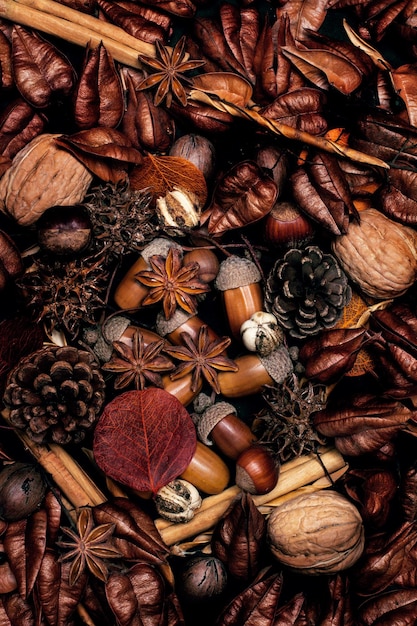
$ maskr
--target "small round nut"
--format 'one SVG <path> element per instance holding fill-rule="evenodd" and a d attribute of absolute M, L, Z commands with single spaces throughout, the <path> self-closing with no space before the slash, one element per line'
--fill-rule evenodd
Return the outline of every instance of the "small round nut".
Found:
<path fill-rule="evenodd" d="M 263 311 L 257 311 L 250 318 L 243 323 L 240 329 L 240 334 L 244 345 L 250 352 L 258 352 L 261 356 L 265 356 L 271 353 L 275 348 L 283 343 L 284 335 L 284 331 L 279 325 L 276 317 L 271 313 Z"/>
<path fill-rule="evenodd" d="M 158 491 L 155 497 L 155 503 L 158 514 L 165 519 L 178 523 L 182 522 L 186 522 L 193 518 L 196 510 L 201 506 L 202 500 L 198 490 L 189 482 L 183 479 L 176 479 L 167 484 Z"/>

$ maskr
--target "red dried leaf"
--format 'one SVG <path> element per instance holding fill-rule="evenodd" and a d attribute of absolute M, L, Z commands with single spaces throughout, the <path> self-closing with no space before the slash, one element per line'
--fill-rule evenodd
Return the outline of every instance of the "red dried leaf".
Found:
<path fill-rule="evenodd" d="M 19 97 L 10 103 L 4 110 L 0 118 L 0 153 L 5 157 L 11 159 L 29 142 L 44 131 L 46 126 L 46 119 L 43 114 L 36 112 L 28 102 Z"/>
<path fill-rule="evenodd" d="M 124 110 L 124 98 L 120 79 L 111 56 L 101 42 L 95 49 L 87 49 L 84 66 L 78 81 L 75 95 L 74 112 L 74 118 L 77 125 L 80 129 L 87 129 L 99 126 L 114 128 L 120 123 Z"/>
<path fill-rule="evenodd" d="M 140 391 L 131 391 L 123 393 L 107 404 L 95 428 L 93 447 L 95 459 L 100 468 L 110 477 L 139 491 L 150 491 L 155 494 L 161 487 L 180 475 L 188 466 L 195 452 L 196 446 L 196 434 L 194 425 L 188 412 L 176 397 L 162 389 L 150 388 Z"/>
<path fill-rule="evenodd" d="M 359 614 L 360 622 L 363 626 L 371 626 L 381 624 L 386 624 L 411 625 L 415 623 L 415 617 L 417 614 L 417 589 L 395 589 L 390 591 L 377 595 L 366 601 L 360 608 Z"/>
<path fill-rule="evenodd" d="M 62 510 L 61 505 L 57 498 L 52 490 L 49 490 L 46 495 L 44 501 L 44 505 L 47 512 L 48 519 L 47 520 L 47 528 L 46 532 L 47 540 L 48 545 L 53 545 L 58 538 L 59 528 L 60 530 L 61 516 Z"/>
<path fill-rule="evenodd" d="M 277 184 L 253 161 L 244 161 L 234 166 L 220 181 L 215 189 L 212 202 L 201 218 L 202 223 L 208 220 L 208 230 L 210 234 L 219 235 L 224 233 L 231 229 L 242 228 L 259 220 L 270 212 L 276 200 L 278 193 Z"/>
<path fill-rule="evenodd" d="M 14 84 L 14 80 L 12 66 L 12 49 L 10 41 L 2 31 L 0 31 L 0 65 L 1 87 L 4 89 L 8 89 L 12 88 Z"/>
<path fill-rule="evenodd" d="M 33 626 L 35 623 L 35 618 L 32 606 L 17 592 L 2 595 L 3 606 L 5 614 L 4 617 L 0 612 L 0 622 L 1 626 L 13 626 Z"/>
<path fill-rule="evenodd" d="M 75 84 L 75 71 L 66 57 L 54 46 L 42 38 L 33 31 L 29 31 L 16 24 L 12 32 L 13 56 L 13 69 L 17 88 L 23 97 L 33 106 L 39 108 L 47 108 L 55 99 L 69 96 Z"/>
<path fill-rule="evenodd" d="M 417 223 L 417 195 L 416 190 L 417 172 L 405 169 L 392 169 L 387 174 L 387 182 L 378 191 L 375 197 L 380 206 L 381 210 L 389 217 L 404 224 L 415 226 Z"/>

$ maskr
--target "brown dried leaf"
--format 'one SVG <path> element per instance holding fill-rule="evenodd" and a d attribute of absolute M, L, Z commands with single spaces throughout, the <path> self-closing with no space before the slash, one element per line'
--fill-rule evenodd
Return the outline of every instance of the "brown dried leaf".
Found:
<path fill-rule="evenodd" d="M 33 106 L 40 109 L 48 107 L 53 101 L 70 95 L 74 87 L 75 81 L 75 72 L 69 60 L 54 46 L 42 38 L 35 31 L 29 31 L 18 25 L 15 25 L 12 32 L 13 58 L 13 69 L 16 86 L 23 97 Z"/>
<path fill-rule="evenodd" d="M 378 202 L 380 209 L 389 217 L 404 224 L 415 226 L 417 223 L 417 172 L 399 168 L 391 168 L 387 174 L 387 179 L 385 184 L 379 189 L 375 195 L 376 202 Z"/>
<path fill-rule="evenodd" d="M 350 589 L 350 582 L 348 577 L 342 574 L 338 574 L 333 576 L 328 577 L 327 583 L 328 587 L 328 592 L 330 597 L 327 605 L 323 612 L 320 610 L 320 617 L 312 619 L 308 605 L 305 609 L 311 624 L 319 623 L 322 626 L 355 626 L 354 615 L 353 617 Z"/>
<path fill-rule="evenodd" d="M 298 592 L 282 606 L 278 610 L 275 615 L 273 625 L 278 626 L 282 625 L 295 626 L 305 623 L 306 617 L 304 612 L 305 596 L 303 592 Z"/>
<path fill-rule="evenodd" d="M 395 438 L 399 431 L 405 428 L 408 422 L 413 416 L 413 412 L 398 401 L 381 399 L 367 394 L 353 396 L 348 406 L 330 406 L 314 414 L 314 427 L 325 436 L 334 438 L 336 446 L 343 455 L 354 456 L 378 451 L 381 447 Z"/>
<path fill-rule="evenodd" d="M 277 9 L 277 17 L 280 18 L 285 14 L 289 17 L 291 31 L 296 40 L 302 41 L 310 31 L 318 31 L 322 25 L 326 17 L 328 5 L 328 0 L 288 0 L 284 4 Z"/>
<path fill-rule="evenodd" d="M 45 130 L 47 121 L 43 114 L 36 112 L 32 106 L 22 98 L 18 97 L 10 103 L 4 110 L 0 118 L 0 153 L 6 158 L 11 159 L 27 144 L 33 139 Z"/>
<path fill-rule="evenodd" d="M 242 228 L 259 220 L 270 212 L 277 198 L 278 190 L 274 181 L 266 174 L 260 168 L 254 161 L 244 161 L 237 164 L 223 176 L 216 186 L 211 203 L 201 218 L 202 223 L 208 222 L 208 232 L 213 235 L 220 235 L 231 229 Z"/>
<path fill-rule="evenodd" d="M 304 49 L 297 46 L 290 46 L 288 45 L 282 48 L 283 53 L 305 77 L 306 79 L 322 89 L 327 89 L 331 86 L 345 95 L 349 95 L 360 87 L 362 80 L 362 73 L 346 58 L 333 51 L 322 49 Z"/>
<path fill-rule="evenodd" d="M 26 597 L 26 553 L 25 534 L 27 523 L 27 518 L 13 522 L 9 522 L 7 529 L 2 538 L 5 554 L 18 584 L 18 589 L 22 598 Z"/>
<path fill-rule="evenodd" d="M 234 121 L 234 117 L 229 113 L 215 109 L 211 106 L 200 102 L 192 101 L 188 101 L 185 107 L 173 101 L 170 108 L 171 111 L 180 122 L 188 124 L 196 130 L 202 133 L 222 133 L 228 130 Z"/>
<path fill-rule="evenodd" d="M 175 135 L 175 123 L 169 112 L 162 107 L 155 105 L 150 94 L 137 88 L 144 76 L 142 72 L 126 68 L 121 69 L 126 86 L 126 106 L 122 121 L 121 129 L 126 135 L 134 146 L 153 152 L 163 152 L 168 150 Z"/>
<path fill-rule="evenodd" d="M 395 589 L 377 595 L 371 598 L 361 605 L 359 612 L 360 623 L 364 626 L 376 626 L 379 624 L 396 624 L 404 626 L 412 626 L 415 622 L 415 617 L 417 614 L 417 589 Z"/>
<path fill-rule="evenodd" d="M 230 603 L 225 608 L 218 619 L 217 626 L 240 626 L 244 624 L 247 626 L 275 626 L 274 618 L 276 614 L 277 605 L 280 598 L 283 582 L 283 577 L 281 573 L 272 574 L 267 570 L 260 573 L 251 585 L 236 595 Z"/>
<path fill-rule="evenodd" d="M 266 523 L 264 516 L 259 512 L 251 496 L 243 491 L 240 496 L 233 502 L 223 517 L 216 525 L 213 532 L 211 543 L 213 554 L 225 564 L 231 576 L 243 582 L 249 582 L 258 572 L 265 541 Z"/>
<path fill-rule="evenodd" d="M 398 488 L 395 474 L 388 468 L 375 469 L 371 468 L 350 468 L 343 478 L 343 485 L 349 497 L 353 499 L 357 505 L 360 511 L 362 519 L 367 523 L 376 528 L 382 528 L 386 523 L 390 513 L 393 499 L 396 494 Z"/>
<path fill-rule="evenodd" d="M 76 125 L 83 130 L 99 126 L 114 128 L 119 124 L 124 112 L 124 98 L 120 79 L 111 56 L 101 42 L 95 49 L 87 48 L 83 67 L 77 83 L 77 87 L 74 97 L 74 117 Z"/>
<path fill-rule="evenodd" d="M 196 9 L 195 5 L 189 0 L 147 0 L 146 4 L 161 10 L 183 18 L 190 18 L 194 16 Z"/>
<path fill-rule="evenodd" d="M 149 154 L 143 160 L 142 165 L 134 168 L 130 175 L 130 182 L 132 189 L 138 189 L 149 188 L 155 198 L 165 195 L 168 191 L 172 191 L 175 187 L 180 188 L 197 195 L 202 205 L 204 204 L 207 198 L 207 186 L 204 176 L 200 170 L 188 160 L 181 157 L 171 156 L 161 156 Z"/>
<path fill-rule="evenodd" d="M 0 31 L 0 65 L 1 87 L 4 89 L 11 89 L 14 84 L 14 79 L 12 65 L 12 49 L 10 41 L 2 31 Z"/>
<path fill-rule="evenodd" d="M 26 559 L 26 598 L 30 595 L 34 587 L 45 551 L 46 547 L 48 516 L 46 509 L 43 508 L 33 513 L 28 519 L 25 531 Z"/>
<path fill-rule="evenodd" d="M 123 7 L 117 3 L 106 0 L 97 0 L 97 4 L 106 17 L 114 24 L 119 27 L 132 36 L 148 43 L 154 43 L 158 40 L 162 43 L 166 43 L 166 30 L 159 25 L 148 19 L 136 11 L 134 3 L 130 3 L 132 8 Z"/>
<path fill-rule="evenodd" d="M 159 534 L 151 517 L 135 504 L 126 498 L 115 498 L 93 508 L 93 516 L 96 524 L 105 524 L 110 523 L 115 525 L 113 536 L 114 544 L 127 559 L 143 560 L 147 562 L 158 564 L 164 562 L 169 553 Z"/>
<path fill-rule="evenodd" d="M 259 111 L 267 119 L 275 120 L 292 127 L 315 135 L 324 133 L 327 129 L 327 122 L 323 114 L 324 108 L 324 96 L 322 92 L 314 88 L 304 88 L 300 89 L 294 89 L 287 93 L 280 95 L 271 103 Z"/>
<path fill-rule="evenodd" d="M 122 132 L 111 128 L 97 127 L 87 130 L 81 131 L 72 135 L 62 135 L 55 140 L 59 146 L 68 150 L 93 173 L 104 181 L 115 183 L 126 181 L 128 168 L 132 164 L 137 165 L 143 162 L 143 156 L 137 149 L 132 146 L 130 141 Z"/>
<path fill-rule="evenodd" d="M 27 626 L 34 626 L 35 622 L 35 615 L 32 606 L 17 592 L 12 592 L 14 593 L 2 595 L 2 602 L 4 614 L 0 613 L 0 622 L 1 626 Z"/>
<path fill-rule="evenodd" d="M 192 33 L 200 48 L 203 54 L 216 63 L 223 71 L 230 72 L 234 72 L 246 78 L 247 73 L 244 67 L 234 55 L 227 42 L 220 21 L 214 17 L 210 16 L 200 16 L 192 21 Z"/>

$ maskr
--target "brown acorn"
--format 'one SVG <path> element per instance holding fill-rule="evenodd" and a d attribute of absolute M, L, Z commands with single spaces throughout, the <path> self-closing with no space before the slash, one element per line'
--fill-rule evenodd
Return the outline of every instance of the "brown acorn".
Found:
<path fill-rule="evenodd" d="M 197 422 L 196 426 L 198 434 L 201 440 L 208 445 L 213 442 L 221 453 L 230 458 L 236 460 L 243 451 L 249 447 L 255 441 L 256 437 L 247 424 L 239 418 L 234 407 L 230 404 L 225 402 L 218 402 L 211 405 L 201 414 L 196 417 Z"/>
<path fill-rule="evenodd" d="M 227 486 L 229 482 L 230 476 L 229 470 L 223 460 L 212 450 L 201 442 L 197 442 L 196 450 L 189 465 L 180 477 L 188 481 L 195 486 L 198 490 L 208 494 L 214 494 L 221 493 Z"/>

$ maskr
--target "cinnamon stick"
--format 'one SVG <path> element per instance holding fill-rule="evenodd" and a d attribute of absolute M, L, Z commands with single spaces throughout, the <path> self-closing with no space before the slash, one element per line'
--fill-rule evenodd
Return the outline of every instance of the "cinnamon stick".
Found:
<path fill-rule="evenodd" d="M 348 466 L 341 454 L 334 448 L 328 448 L 320 455 L 321 463 L 314 454 L 303 457 L 287 469 L 284 464 L 275 488 L 269 494 L 253 496 L 254 501 L 257 506 L 265 505 L 271 500 L 292 492 L 321 478 L 325 477 L 326 473 L 331 474 Z M 233 500 L 241 491 L 237 486 L 232 486 L 220 494 L 206 498 L 201 508 L 197 512 L 192 520 L 186 523 L 174 524 L 163 528 L 158 519 L 156 522 L 157 527 L 166 545 L 172 545 L 206 531 L 213 527 L 226 511 Z"/>

